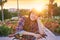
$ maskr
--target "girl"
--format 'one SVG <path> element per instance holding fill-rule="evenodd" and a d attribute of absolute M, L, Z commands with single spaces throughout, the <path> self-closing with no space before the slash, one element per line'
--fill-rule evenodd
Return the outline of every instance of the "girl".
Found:
<path fill-rule="evenodd" d="M 43 37 L 40 35 L 40 34 L 37 22 L 37 18 L 39 17 L 39 14 L 37 14 L 38 12 L 34 9 L 33 9 L 30 14 L 28 18 L 21 16 L 23 17 L 20 17 L 19 21 L 17 29 L 16 27 L 17 31 L 14 35 L 17 34 L 24 35 L 28 35 L 24 37 L 26 38 L 24 40 L 26 39 L 29 40 L 35 40 L 37 38 L 38 39 Z M 41 33 L 44 34 L 44 32 Z M 23 37 L 22 39 L 23 40 Z"/>

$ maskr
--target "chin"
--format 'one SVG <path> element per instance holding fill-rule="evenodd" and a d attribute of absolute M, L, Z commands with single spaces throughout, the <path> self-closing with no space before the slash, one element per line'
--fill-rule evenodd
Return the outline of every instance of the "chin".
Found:
<path fill-rule="evenodd" d="M 35 21 L 37 19 L 32 19 L 30 20 Z"/>

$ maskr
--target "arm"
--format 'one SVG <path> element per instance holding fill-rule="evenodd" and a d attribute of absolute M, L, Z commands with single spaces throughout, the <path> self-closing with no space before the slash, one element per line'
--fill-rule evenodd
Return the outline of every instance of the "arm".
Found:
<path fill-rule="evenodd" d="M 30 32 L 29 32 L 22 30 L 22 32 L 21 30 L 19 34 L 26 35 L 32 36 L 37 38 L 38 39 L 43 37 L 39 34 L 37 34 Z"/>
<path fill-rule="evenodd" d="M 37 21 L 40 34 L 43 34 L 44 32 L 44 27 L 39 17 L 37 20 Z"/>
<path fill-rule="evenodd" d="M 34 36 L 36 34 L 31 32 L 27 32 L 27 31 L 23 30 L 24 22 L 26 21 L 24 19 L 21 18 L 18 23 L 18 29 L 17 29 L 19 32 L 15 34 L 18 34 L 18 33 L 22 35 L 31 35 L 31 36 Z M 18 29 L 19 29 L 19 30 Z"/>
<path fill-rule="evenodd" d="M 24 35 L 28 35 L 33 36 L 39 38 L 37 37 L 41 37 L 40 34 L 36 34 L 31 32 L 24 31 L 23 29 L 24 23 L 23 25 L 24 21 L 21 22 L 20 20 L 19 24 L 20 22 L 19 26 L 21 31 L 18 32 L 19 34 Z M 21 30 L 21 29 L 22 29 L 23 30 Z"/>
<path fill-rule="evenodd" d="M 23 35 L 27 35 L 34 36 L 35 34 L 35 33 L 24 31 L 19 32 Z"/>
<path fill-rule="evenodd" d="M 44 37 L 47 36 L 45 32 L 44 31 L 44 27 L 40 19 L 38 18 L 37 20 L 38 24 L 39 32 L 43 38 Z"/>

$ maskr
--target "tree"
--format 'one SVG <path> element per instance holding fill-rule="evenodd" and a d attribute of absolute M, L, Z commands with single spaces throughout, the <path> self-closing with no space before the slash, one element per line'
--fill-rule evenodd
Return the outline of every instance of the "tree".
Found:
<path fill-rule="evenodd" d="M 13 12 L 11 12 L 9 13 L 13 16 L 11 17 L 17 17 L 18 15 L 18 13 L 16 12 L 11 13 Z"/>
<path fill-rule="evenodd" d="M 4 19 L 10 19 L 12 16 L 10 12 L 9 13 L 7 9 L 2 10 L 5 12 L 3 12 L 4 14 Z"/>
<path fill-rule="evenodd" d="M 53 7 L 54 5 L 53 16 L 59 16 L 60 14 L 60 7 L 57 6 L 57 3 L 54 3 Z"/>
<path fill-rule="evenodd" d="M 4 22 L 4 18 L 3 7 L 5 2 L 7 2 L 7 0 L 0 0 L 0 3 L 2 15 L 2 22 Z"/>
<path fill-rule="evenodd" d="M 60 16 L 60 7 L 54 7 L 53 14 L 53 16 Z"/>
<path fill-rule="evenodd" d="M 11 18 L 12 16 L 10 12 L 9 13 L 7 9 L 3 9 L 4 16 L 4 20 L 7 19 Z M 0 20 L 2 20 L 2 14 L 0 9 Z"/>
<path fill-rule="evenodd" d="M 49 0 L 49 4 L 48 8 L 49 18 L 53 18 L 53 4 L 54 0 Z"/>
<path fill-rule="evenodd" d="M 55 4 L 52 6 L 57 7 L 57 3 L 53 3 Z"/>

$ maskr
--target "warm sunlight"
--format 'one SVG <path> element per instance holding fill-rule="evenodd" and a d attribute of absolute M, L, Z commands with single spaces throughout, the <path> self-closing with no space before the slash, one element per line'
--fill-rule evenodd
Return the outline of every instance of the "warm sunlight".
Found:
<path fill-rule="evenodd" d="M 38 11 L 40 12 L 45 9 L 48 8 L 43 4 L 38 4 L 40 5 L 36 4 L 34 8 Z"/>

